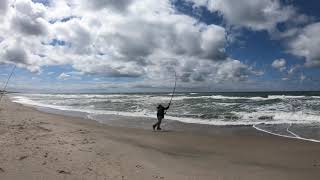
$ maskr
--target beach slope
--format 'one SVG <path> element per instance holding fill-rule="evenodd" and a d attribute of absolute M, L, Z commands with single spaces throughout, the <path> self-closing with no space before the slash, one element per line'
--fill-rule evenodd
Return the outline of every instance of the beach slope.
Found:
<path fill-rule="evenodd" d="M 302 179 L 315 180 L 320 179 L 320 143 L 316 143 L 267 135 L 255 134 L 251 132 L 231 135 L 222 133 L 215 135 L 209 135 L 186 132 L 171 131 L 155 132 L 148 130 L 119 127 L 113 127 L 96 122 L 92 120 L 51 114 L 40 112 L 33 108 L 10 102 L 7 97 L 1 102 L 0 109 L 0 180 L 44 179 L 48 180 L 71 179 L 92 179 L 96 180 L 115 179 L 141 180 L 146 179 L 211 179 L 241 179 L 248 180 L 279 179 L 283 180 L 287 179 L 294 180 Z"/>

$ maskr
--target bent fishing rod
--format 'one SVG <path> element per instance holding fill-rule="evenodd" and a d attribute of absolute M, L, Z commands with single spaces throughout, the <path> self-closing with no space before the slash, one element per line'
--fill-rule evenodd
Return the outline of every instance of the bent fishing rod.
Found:
<path fill-rule="evenodd" d="M 1 101 L 4 95 L 8 84 L 10 79 L 11 79 L 12 76 L 16 68 L 16 66 L 15 64 L 6 82 L 1 94 L 0 99 L 0 104 L 1 102 Z"/>
<path fill-rule="evenodd" d="M 171 100 L 170 98 L 169 106 L 170 106 L 175 92 L 176 88 L 176 83 L 177 79 L 176 72 L 175 73 L 175 83 L 172 94 L 171 95 Z M 166 114 L 167 109 L 165 112 Z"/>

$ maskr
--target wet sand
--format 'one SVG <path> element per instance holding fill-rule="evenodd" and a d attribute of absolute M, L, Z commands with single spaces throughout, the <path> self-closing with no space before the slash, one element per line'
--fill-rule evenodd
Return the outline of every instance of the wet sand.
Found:
<path fill-rule="evenodd" d="M 316 143 L 274 136 L 261 133 L 249 127 L 234 127 L 196 126 L 197 132 L 194 126 L 176 123 L 169 125 L 166 131 L 154 132 L 150 130 L 106 125 L 89 119 L 45 113 L 30 107 L 26 107 L 12 102 L 5 98 L 0 105 L 0 180 L 45 179 L 53 180 L 64 179 L 92 179 L 96 180 L 113 179 L 134 179 L 138 180 L 147 179 L 222 179 L 242 179 L 246 180 L 255 179 L 259 180 L 268 179 L 302 179 L 315 180 L 320 179 L 320 143 Z"/>

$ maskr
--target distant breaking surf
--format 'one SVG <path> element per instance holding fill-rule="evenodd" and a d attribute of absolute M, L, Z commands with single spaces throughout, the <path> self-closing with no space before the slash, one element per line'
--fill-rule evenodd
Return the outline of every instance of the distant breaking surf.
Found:
<path fill-rule="evenodd" d="M 168 119 L 174 120 L 186 123 L 193 123 L 223 126 L 234 125 L 251 125 L 257 130 L 276 135 L 293 138 L 318 142 L 320 138 L 320 129 L 316 130 L 313 128 L 320 127 L 320 93 L 311 92 L 313 93 L 303 92 L 298 95 L 293 95 L 288 92 L 281 92 L 284 94 L 276 94 L 253 92 L 255 93 L 223 93 L 219 94 L 211 93 L 177 93 L 173 99 L 172 106 L 166 117 Z M 167 93 L 140 93 L 138 94 L 18 94 L 11 97 L 13 101 L 18 103 L 55 109 L 66 111 L 76 111 L 88 113 L 90 118 L 100 114 L 109 114 L 138 117 L 143 117 L 154 118 L 157 104 L 161 103 L 165 104 L 169 102 L 171 96 Z M 290 125 L 295 125 L 296 129 L 293 132 L 287 129 L 282 128 L 283 124 Z M 316 134 L 311 134 L 307 132 L 311 125 Z"/>

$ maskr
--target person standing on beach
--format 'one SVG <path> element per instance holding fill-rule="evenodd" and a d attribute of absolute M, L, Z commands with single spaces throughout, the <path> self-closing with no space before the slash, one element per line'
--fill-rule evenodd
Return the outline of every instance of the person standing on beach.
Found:
<path fill-rule="evenodd" d="M 158 129 L 156 130 L 161 130 L 161 127 L 160 127 L 163 117 L 164 119 L 164 114 L 166 114 L 165 110 L 169 109 L 170 105 L 170 102 L 169 105 L 166 107 L 165 107 L 161 105 L 162 104 L 158 105 L 157 110 L 157 117 L 158 121 L 153 125 L 153 129 L 154 131 L 156 127 Z"/>

